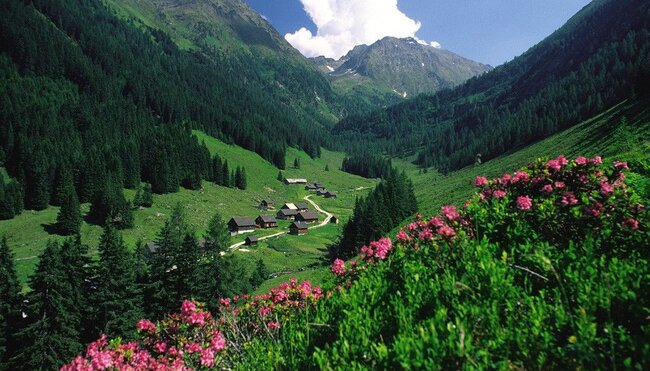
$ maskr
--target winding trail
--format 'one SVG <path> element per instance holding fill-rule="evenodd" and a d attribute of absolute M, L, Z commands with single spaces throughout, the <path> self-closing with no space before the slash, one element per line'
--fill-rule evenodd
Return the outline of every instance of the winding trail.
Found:
<path fill-rule="evenodd" d="M 314 229 L 326 226 L 330 221 L 334 214 L 328 212 L 322 208 L 312 200 L 310 198 L 314 195 L 306 195 L 303 199 L 307 201 L 320 213 L 326 215 L 325 220 L 319 224 L 310 227 L 307 229 Z M 238 249 L 245 244 L 245 241 L 242 241 L 229 246 L 229 252 L 231 251 L 250 252 L 250 250 L 244 249 Z M 283 235 L 288 234 L 288 231 L 283 231 L 270 235 L 266 236 L 258 237 L 258 240 L 263 240 Z M 226 253 L 225 251 L 220 254 L 225 255 Z"/>

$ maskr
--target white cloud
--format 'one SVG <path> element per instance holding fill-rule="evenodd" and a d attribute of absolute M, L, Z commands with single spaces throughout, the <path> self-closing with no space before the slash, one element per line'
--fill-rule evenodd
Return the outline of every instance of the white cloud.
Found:
<path fill-rule="evenodd" d="M 439 49 L 441 48 L 441 44 L 439 42 L 435 41 L 431 41 L 430 46 L 435 47 L 433 48 Z"/>
<path fill-rule="evenodd" d="M 408 17 L 398 9 L 397 0 L 300 0 L 305 10 L 317 27 L 316 36 L 309 30 L 303 27 L 293 33 L 286 34 L 285 39 L 307 57 L 325 56 L 338 59 L 354 47 L 361 44 L 371 44 L 384 37 L 389 36 L 402 38 L 407 37 L 415 37 L 416 32 L 420 29 L 421 23 Z M 439 47 L 439 43 L 433 42 L 432 46 Z"/>

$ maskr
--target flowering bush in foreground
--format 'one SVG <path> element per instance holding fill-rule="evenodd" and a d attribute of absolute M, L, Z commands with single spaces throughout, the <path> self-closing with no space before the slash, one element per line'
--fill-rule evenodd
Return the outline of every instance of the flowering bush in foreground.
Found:
<path fill-rule="evenodd" d="M 207 369 L 219 367 L 221 359 L 220 355 L 226 347 L 226 342 L 211 314 L 205 311 L 202 305 L 191 301 L 184 301 L 181 308 L 181 313 L 169 315 L 166 319 L 155 324 L 147 320 L 142 320 L 137 323 L 137 327 L 140 337 L 139 341 L 123 344 L 118 340 L 109 342 L 104 336 L 89 345 L 86 352 L 86 358 L 79 356 L 69 364 L 62 367 L 61 370 L 102 370 L 107 369 L 130 370 L 174 370 Z"/>
<path fill-rule="evenodd" d="M 540 369 L 647 368 L 650 357 L 650 322 L 646 319 L 650 310 L 650 268 L 647 200 L 635 195 L 625 187 L 625 162 L 606 167 L 599 157 L 568 160 L 562 156 L 546 161 L 539 161 L 516 172 L 492 179 L 480 176 L 474 181 L 480 192 L 461 209 L 451 206 L 443 207 L 440 214 L 427 220 L 421 216 L 398 232 L 394 241 L 386 237 L 361 248 L 359 258 L 352 261 L 334 260 L 331 270 L 340 280 L 336 290 L 323 294 L 319 288 L 293 280 L 259 296 L 222 299 L 220 312 L 213 318 L 197 304 L 185 301 L 181 313 L 156 324 L 144 320 L 138 323 L 142 340 L 124 345 L 103 338 L 90 345 L 85 358 L 79 357 L 62 369 L 125 369 L 240 368 L 263 369 L 388 369 L 531 368 Z"/>

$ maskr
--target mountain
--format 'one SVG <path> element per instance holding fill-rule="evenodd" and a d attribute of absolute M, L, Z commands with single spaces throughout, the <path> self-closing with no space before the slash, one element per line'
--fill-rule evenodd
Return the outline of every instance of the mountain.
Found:
<path fill-rule="evenodd" d="M 361 137 L 365 139 L 364 147 L 375 147 L 394 155 L 408 156 L 417 153 L 417 163 L 425 167 L 434 166 L 445 173 L 474 163 L 480 153 L 484 161 L 511 150 L 539 140 L 595 115 L 627 98 L 647 92 L 647 83 L 650 75 L 648 54 L 650 50 L 650 2 L 634 0 L 596 0 L 587 5 L 561 28 L 519 57 L 454 89 L 416 98 L 389 108 L 343 119 L 334 130 L 340 136 L 338 142 L 350 150 Z"/>
<path fill-rule="evenodd" d="M 449 51 L 422 44 L 413 38 L 402 38 L 386 37 L 370 45 L 363 45 L 357 46 L 346 55 L 337 61 L 330 58 L 320 57 L 311 59 L 332 81 L 335 88 L 344 93 L 361 85 L 373 88 L 378 91 L 391 93 L 391 97 L 405 98 L 415 96 L 422 93 L 431 93 L 456 86 L 475 76 L 491 70 L 490 66 L 471 61 Z M 397 102 L 401 99 L 391 99 Z"/>

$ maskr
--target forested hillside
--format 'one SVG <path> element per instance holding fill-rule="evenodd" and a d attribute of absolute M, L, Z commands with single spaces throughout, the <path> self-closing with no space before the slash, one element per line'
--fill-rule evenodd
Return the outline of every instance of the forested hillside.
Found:
<path fill-rule="evenodd" d="M 189 135 L 192 128 L 200 128 L 218 138 L 238 144 L 259 154 L 279 167 L 284 168 L 286 146 L 296 146 L 317 157 L 325 137 L 322 123 L 317 122 L 318 115 L 299 110 L 293 102 L 276 93 L 261 76 L 267 70 L 254 65 L 249 69 L 242 68 L 248 61 L 205 54 L 198 50 L 180 50 L 167 34 L 155 28 L 142 28 L 121 19 L 100 1 L 26 1 L 12 0 L 0 3 L 0 122 L 0 160 L 14 180 L 2 196 L 2 217 L 10 218 L 24 208 L 39 210 L 56 203 L 56 193 L 65 174 L 71 174 L 80 202 L 92 201 L 107 183 L 117 188 L 139 186 L 140 181 L 150 182 L 156 193 L 175 192 L 179 186 L 193 187 L 200 183 L 196 179 L 208 179 L 211 161 L 208 150 Z M 323 95 L 327 95 L 329 87 L 324 79 L 314 71 Z M 311 83 L 307 83 L 310 94 L 319 94 Z"/>
<path fill-rule="evenodd" d="M 518 58 L 464 84 L 457 88 L 429 96 L 422 96 L 412 100 L 371 114 L 343 119 L 334 130 L 353 147 L 360 138 L 371 138 L 375 148 L 397 155 L 418 154 L 417 163 L 425 167 L 434 166 L 444 173 L 474 163 L 478 154 L 485 161 L 509 150 L 531 143 L 575 124 L 598 113 L 628 97 L 646 93 L 650 75 L 648 54 L 650 50 L 650 6 L 648 2 L 632 0 L 598 0 L 589 4 L 560 29 Z"/>

